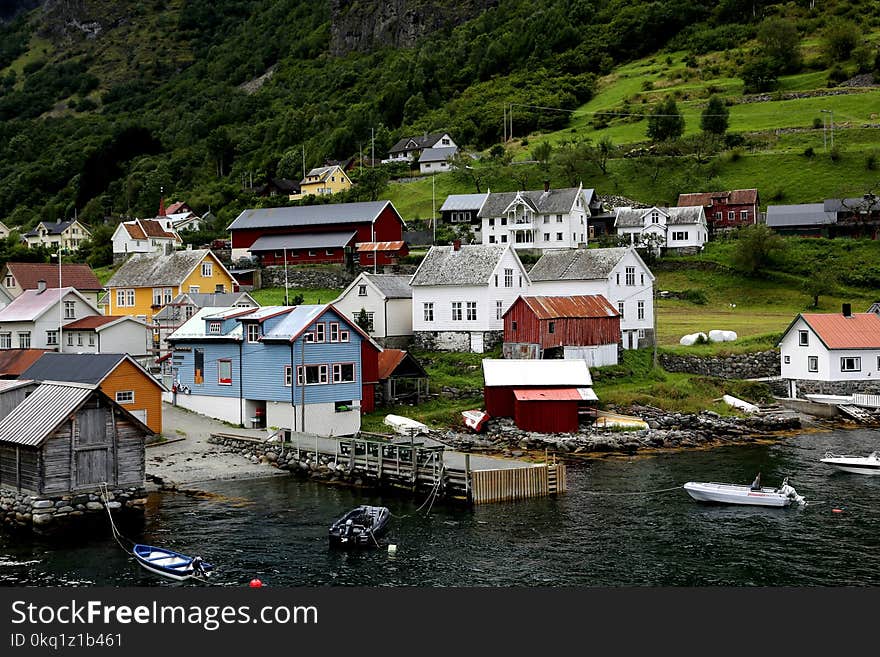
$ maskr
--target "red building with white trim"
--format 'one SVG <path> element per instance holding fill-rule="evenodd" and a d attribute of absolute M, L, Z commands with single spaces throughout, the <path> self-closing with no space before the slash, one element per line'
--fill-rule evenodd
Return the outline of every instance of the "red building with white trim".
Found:
<path fill-rule="evenodd" d="M 684 207 L 703 206 L 708 224 L 712 230 L 729 229 L 758 223 L 760 202 L 757 188 L 717 192 L 679 194 L 678 207 Z"/>

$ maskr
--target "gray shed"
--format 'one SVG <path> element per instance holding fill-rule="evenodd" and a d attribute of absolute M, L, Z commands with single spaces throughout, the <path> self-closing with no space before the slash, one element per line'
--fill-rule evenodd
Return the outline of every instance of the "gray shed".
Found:
<path fill-rule="evenodd" d="M 20 385 L 0 390 L 0 486 L 41 495 L 58 495 L 97 489 L 103 482 L 112 487 L 143 486 L 145 475 L 145 439 L 153 433 L 148 427 L 98 389 L 97 385 L 55 382 L 37 384 L 19 381 Z"/>

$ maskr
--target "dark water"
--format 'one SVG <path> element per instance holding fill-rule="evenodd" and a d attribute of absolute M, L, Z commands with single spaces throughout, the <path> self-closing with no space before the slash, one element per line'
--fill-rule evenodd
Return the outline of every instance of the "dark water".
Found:
<path fill-rule="evenodd" d="M 753 445 L 634 458 L 611 458 L 569 467 L 569 492 L 559 497 L 467 509 L 435 505 L 428 516 L 396 517 L 388 539 L 399 546 L 393 557 L 385 549 L 350 553 L 328 549 L 327 528 L 333 519 L 358 503 L 385 504 L 397 516 L 412 515 L 423 500 L 373 495 L 285 478 L 239 482 L 219 482 L 209 487 L 216 495 L 200 499 L 180 494 L 153 495 L 143 523 L 122 530 L 136 540 L 199 555 L 219 566 L 216 582 L 238 587 L 256 576 L 269 585 L 456 586 L 877 586 L 880 580 L 876 557 L 880 539 L 880 478 L 837 473 L 817 461 L 826 452 L 866 454 L 880 447 L 880 431 L 862 430 L 803 435 L 772 445 Z M 63 540 L 27 539 L 0 533 L 0 585 L 179 585 L 142 571 L 114 541 L 102 523 L 88 539 L 80 535 Z M 760 470 L 765 485 L 777 485 L 786 474 L 800 494 L 819 503 L 802 508 L 772 509 L 699 505 L 682 490 L 648 495 L 620 495 L 634 491 L 660 490 L 692 480 L 749 483 Z M 595 490 L 618 495 L 596 495 Z"/>

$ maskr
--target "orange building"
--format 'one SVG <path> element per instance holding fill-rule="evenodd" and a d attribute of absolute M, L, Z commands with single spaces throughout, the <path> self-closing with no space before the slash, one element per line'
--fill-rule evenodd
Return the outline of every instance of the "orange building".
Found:
<path fill-rule="evenodd" d="M 162 433 L 162 392 L 167 389 L 132 358 L 126 354 L 73 354 L 48 352 L 22 373 L 20 380 L 57 381 L 98 385 L 100 390 L 144 423 L 156 434 Z"/>

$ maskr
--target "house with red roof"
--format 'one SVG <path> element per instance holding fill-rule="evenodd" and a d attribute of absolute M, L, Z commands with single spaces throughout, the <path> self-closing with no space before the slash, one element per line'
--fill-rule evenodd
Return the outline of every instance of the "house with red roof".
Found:
<path fill-rule="evenodd" d="M 181 238 L 171 226 L 170 220 L 163 221 L 161 217 L 157 219 L 138 219 L 120 223 L 112 236 L 114 260 L 119 261 L 134 253 L 157 253 L 163 255 L 170 253 L 183 243 Z"/>
<path fill-rule="evenodd" d="M 8 262 L 0 270 L 3 289 L 9 297 L 14 298 L 19 296 L 25 291 L 38 289 L 42 282 L 47 289 L 56 289 L 60 286 L 74 288 L 91 303 L 97 306 L 98 298 L 102 292 L 103 286 L 91 268 L 86 264 L 62 264 L 59 270 L 58 264 L 44 263 L 30 263 Z"/>
<path fill-rule="evenodd" d="M 84 317 L 65 325 L 63 331 L 63 351 L 69 353 L 123 353 L 141 359 L 151 354 L 153 347 L 153 329 L 144 321 L 132 316 L 117 315 L 113 316 L 98 315 Z"/>
<path fill-rule="evenodd" d="M 760 202 L 757 188 L 727 191 L 679 194 L 678 207 L 686 207 L 703 206 L 710 229 L 715 231 L 730 229 L 757 223 L 759 216 L 759 208 Z"/>
<path fill-rule="evenodd" d="M 842 313 L 801 313 L 789 325 L 779 342 L 781 365 L 781 377 L 788 382 L 789 397 L 813 393 L 850 395 L 855 393 L 880 394 L 880 315 L 873 313 L 852 313 L 850 304 L 843 304 Z"/>

